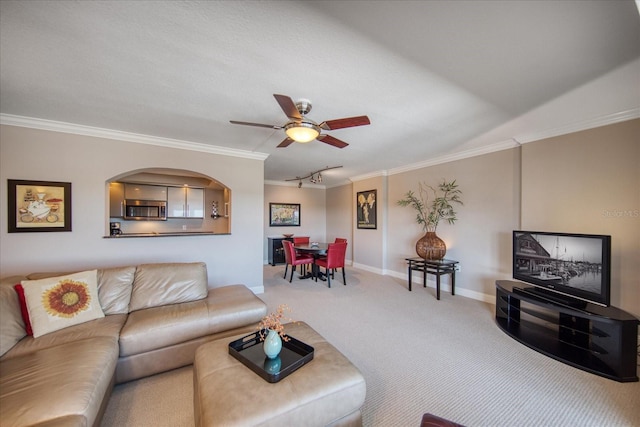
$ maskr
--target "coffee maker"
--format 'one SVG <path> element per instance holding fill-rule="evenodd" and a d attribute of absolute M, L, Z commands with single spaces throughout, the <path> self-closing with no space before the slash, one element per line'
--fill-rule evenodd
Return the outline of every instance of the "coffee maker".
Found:
<path fill-rule="evenodd" d="M 110 235 L 113 236 L 121 235 L 122 233 L 122 231 L 120 227 L 120 222 L 111 222 L 110 225 Z"/>

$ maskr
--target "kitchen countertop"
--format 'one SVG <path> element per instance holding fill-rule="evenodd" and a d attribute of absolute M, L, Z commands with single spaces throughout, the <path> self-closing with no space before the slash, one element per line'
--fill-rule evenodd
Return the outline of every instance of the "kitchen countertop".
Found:
<path fill-rule="evenodd" d="M 230 233 L 199 232 L 186 232 L 183 231 L 179 232 L 166 232 L 144 233 L 125 233 L 118 235 L 112 235 L 104 236 L 104 238 L 116 238 L 114 239 L 123 238 L 148 237 L 159 237 L 182 236 L 189 236 L 212 235 L 226 235 Z"/>

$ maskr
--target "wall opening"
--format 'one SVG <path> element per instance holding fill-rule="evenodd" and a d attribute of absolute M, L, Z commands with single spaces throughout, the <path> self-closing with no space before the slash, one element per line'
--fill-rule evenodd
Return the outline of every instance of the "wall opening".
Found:
<path fill-rule="evenodd" d="M 177 235 L 217 234 L 231 234 L 231 189 L 214 178 L 194 171 L 165 168 L 147 168 L 122 173 L 106 181 L 105 186 L 107 205 L 105 235 L 115 237 L 139 237 Z"/>

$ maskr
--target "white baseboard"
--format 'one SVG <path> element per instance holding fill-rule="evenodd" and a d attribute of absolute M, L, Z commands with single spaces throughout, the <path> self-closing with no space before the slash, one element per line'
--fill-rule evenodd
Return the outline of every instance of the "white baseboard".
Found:
<path fill-rule="evenodd" d="M 456 294 L 469 298 L 481 301 L 495 305 L 495 295 L 490 295 L 467 289 L 457 286 L 456 289 Z M 387 275 L 408 281 L 408 274 L 386 269 L 384 272 L 375 271 L 378 270 L 367 266 L 356 266 L 359 268 L 383 275 Z M 422 286 L 423 284 L 422 274 L 412 274 L 412 287 L 417 286 Z M 441 291 L 451 292 L 451 287 L 448 281 L 441 281 Z M 436 289 L 436 280 L 427 275 L 427 286 Z"/>
<path fill-rule="evenodd" d="M 407 273 L 402 273 L 391 270 L 385 270 L 373 267 L 363 264 L 355 263 L 350 260 L 345 260 L 346 264 L 359 269 L 383 276 L 386 275 L 407 281 L 408 277 Z M 456 294 L 465 297 L 481 301 L 495 305 L 495 295 L 491 295 L 459 287 L 456 288 Z M 422 274 L 414 274 L 412 277 L 412 286 L 422 286 Z M 451 292 L 450 284 L 446 281 L 441 281 L 441 291 Z M 436 288 L 436 281 L 428 275 L 427 286 L 434 289 Z M 251 289 L 256 293 L 264 293 L 264 287 L 257 287 L 254 289 L 262 289 L 258 292 L 252 288 Z M 267 260 L 263 264 L 268 265 Z"/>

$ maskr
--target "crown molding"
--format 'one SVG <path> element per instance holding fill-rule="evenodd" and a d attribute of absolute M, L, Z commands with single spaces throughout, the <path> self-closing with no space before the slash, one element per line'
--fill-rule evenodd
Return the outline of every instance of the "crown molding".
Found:
<path fill-rule="evenodd" d="M 21 116 L 4 114 L 0 114 L 0 124 L 14 126 L 74 134 L 121 141 L 194 151 L 264 161 L 270 154 L 233 149 L 200 143 L 118 131 L 75 124 Z"/>
<path fill-rule="evenodd" d="M 388 174 L 386 170 L 380 170 L 382 171 L 377 171 L 352 177 L 348 178 L 351 182 L 355 182 L 364 180 L 372 178 L 381 177 L 387 176 Z"/>
<path fill-rule="evenodd" d="M 349 178 L 353 182 L 375 177 L 393 175 L 459 160 L 475 157 L 482 155 L 517 147 L 523 144 L 531 142 L 581 131 L 613 124 L 629 120 L 640 118 L 640 107 L 627 110 L 577 122 L 567 125 L 527 134 L 519 135 L 515 137 L 486 146 L 445 155 L 433 158 L 426 161 L 411 164 L 383 171 L 378 171 Z"/>
<path fill-rule="evenodd" d="M 554 128 L 548 129 L 543 131 L 528 133 L 513 138 L 522 144 L 572 133 L 613 124 L 629 120 L 640 118 L 640 108 L 633 108 L 628 110 L 585 120 Z"/>
<path fill-rule="evenodd" d="M 427 167 L 433 166 L 458 160 L 475 157 L 482 155 L 504 150 L 514 148 L 520 145 L 515 139 L 509 139 L 491 145 L 459 152 L 433 158 L 426 161 L 411 164 L 389 170 L 387 175 L 393 175 Z"/>

